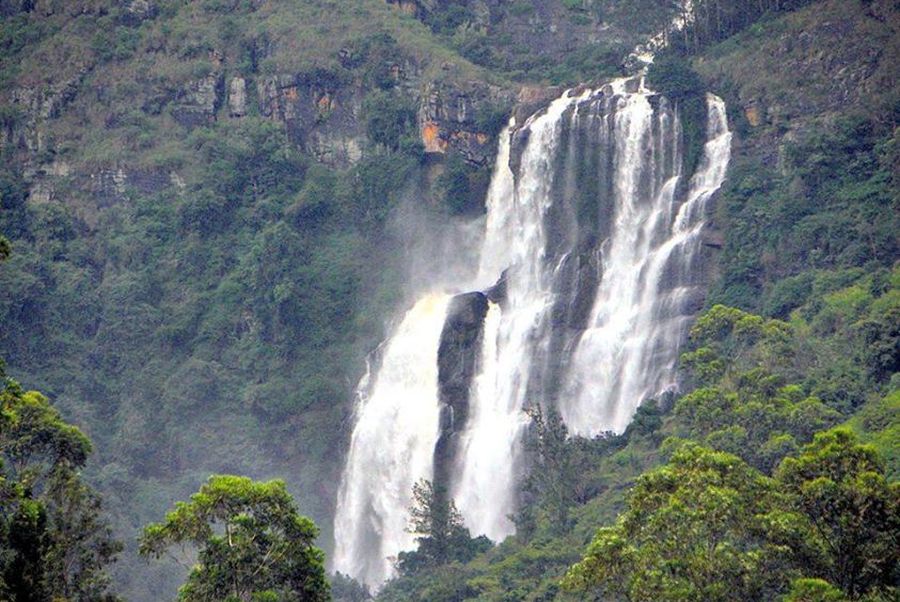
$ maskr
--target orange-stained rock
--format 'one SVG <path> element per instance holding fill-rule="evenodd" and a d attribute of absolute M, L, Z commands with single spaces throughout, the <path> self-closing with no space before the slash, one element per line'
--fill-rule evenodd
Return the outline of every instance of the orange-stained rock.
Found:
<path fill-rule="evenodd" d="M 422 139 L 426 152 L 433 153 L 445 153 L 447 146 L 447 142 L 440 137 L 440 128 L 438 124 L 433 122 L 426 122 L 422 128 Z"/>
<path fill-rule="evenodd" d="M 332 111 L 335 107 L 335 102 L 329 94 L 323 94 L 319 99 L 317 103 L 318 109 L 321 111 Z"/>
<path fill-rule="evenodd" d="M 760 125 L 762 121 L 759 109 L 757 106 L 753 105 L 745 108 L 745 114 L 747 119 L 751 126 L 755 127 Z"/>

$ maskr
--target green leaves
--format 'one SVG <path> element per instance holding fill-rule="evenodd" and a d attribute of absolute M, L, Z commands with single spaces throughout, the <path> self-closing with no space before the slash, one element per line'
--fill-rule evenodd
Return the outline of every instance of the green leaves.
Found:
<path fill-rule="evenodd" d="M 785 459 L 776 471 L 776 477 L 791 495 L 793 505 L 807 515 L 815 527 L 813 536 L 825 553 L 817 559 L 816 572 L 841 588 L 853 599 L 871 590 L 878 591 L 894 582 L 900 557 L 896 544 L 900 535 L 900 484 L 887 482 L 884 475 L 884 464 L 873 448 L 858 444 L 852 432 L 839 429 L 818 434 L 799 457 Z"/>
<path fill-rule="evenodd" d="M 624 597 L 629 600 L 758 600 L 764 592 L 776 591 L 785 579 L 783 574 L 769 572 L 768 568 L 779 563 L 781 549 L 765 538 L 763 526 L 766 518 L 779 506 L 779 496 L 774 483 L 734 456 L 686 443 L 675 453 L 668 465 L 640 477 L 616 526 L 600 529 L 588 549 L 585 558 L 571 569 L 564 580 L 566 588 L 578 590 L 596 590 L 601 594 Z"/>
<path fill-rule="evenodd" d="M 91 450 L 91 442 L 78 428 L 63 421 L 46 397 L 35 391 L 26 392 L 13 380 L 5 378 L 0 389 L 0 531 L 0 598 L 7 600 L 81 599 L 100 600 L 112 599 L 106 592 L 109 580 L 104 568 L 119 552 L 121 546 L 113 540 L 103 515 L 99 497 L 81 480 L 78 470 L 83 467 Z"/>
<path fill-rule="evenodd" d="M 90 441 L 78 428 L 63 421 L 58 411 L 50 405 L 46 397 L 35 391 L 23 392 L 17 382 L 8 380 L 0 394 L 0 404 L 4 418 L 4 427 L 0 434 L 0 449 L 13 468 L 20 472 L 20 479 L 26 474 L 25 485 L 30 485 L 34 480 L 58 468 L 73 469 L 81 468 L 92 450 Z"/>
<path fill-rule="evenodd" d="M 283 481 L 255 482 L 245 476 L 213 475 L 188 502 L 178 502 L 163 522 L 146 526 L 140 539 L 140 554 L 158 557 L 174 544 L 191 544 L 199 550 L 199 564 L 194 567 L 180 593 L 180 599 L 188 601 L 215 601 L 233 598 L 237 600 L 328 600 L 329 592 L 324 573 L 324 554 L 313 545 L 319 531 L 311 521 L 299 515 Z"/>
<path fill-rule="evenodd" d="M 775 480 L 764 476 L 735 456 L 686 442 L 674 454 L 668 464 L 639 478 L 615 526 L 599 528 L 582 561 L 571 568 L 563 581 L 565 588 L 633 600 L 674 600 L 735 601 L 772 600 L 785 593 L 789 601 L 858 599 L 863 596 L 892 595 L 900 554 L 895 543 L 900 535 L 900 485 L 886 483 L 882 462 L 873 449 L 858 444 L 850 431 L 835 430 L 818 434 L 799 456 L 786 458 L 777 469 Z"/>

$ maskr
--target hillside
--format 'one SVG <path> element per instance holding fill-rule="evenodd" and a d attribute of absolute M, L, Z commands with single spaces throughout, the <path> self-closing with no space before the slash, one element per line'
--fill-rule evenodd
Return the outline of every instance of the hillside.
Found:
<path fill-rule="evenodd" d="M 438 17 L 453 8 L 432 7 L 427 14 L 378 0 L 301 2 L 61 1 L 0 3 L 0 99 L 4 142 L 0 228 L 13 242 L 14 254 L 2 271 L 0 348 L 14 377 L 47 393 L 66 416 L 84 428 L 99 449 L 87 472 L 107 500 L 126 550 L 116 569 L 121 591 L 134 599 L 153 597 L 160 579 L 176 584 L 181 570 L 165 573 L 133 556 L 135 532 L 212 472 L 287 477 L 305 512 L 324 526 L 326 544 L 353 396 L 366 354 L 380 341 L 387 320 L 404 301 L 405 249 L 418 234 L 392 217 L 400 203 L 421 215 L 478 211 L 496 144 L 494 136 L 518 98 L 541 103 L 545 81 L 578 81 L 594 68 L 588 56 L 568 72 L 549 75 L 550 59 L 534 66 L 473 64 Z M 632 28 L 637 3 L 611 3 L 613 24 L 560 3 L 492 3 L 487 21 L 473 19 L 485 9 L 474 6 L 462 17 L 468 30 L 514 58 L 537 30 L 548 53 L 597 48 L 621 56 L 649 24 Z"/>
<path fill-rule="evenodd" d="M 10 376 L 45 393 L 66 418 L 93 439 L 95 451 L 83 474 L 102 496 L 124 550 L 112 570 L 116 591 L 132 601 L 172 598 L 186 571 L 172 562 L 150 563 L 136 556 L 138 531 L 215 473 L 285 479 L 301 510 L 323 529 L 318 543 L 331 554 L 334 505 L 353 423 L 354 391 L 374 350 L 436 266 L 453 263 L 444 253 L 481 215 L 501 129 L 511 115 L 528 116 L 566 88 L 622 75 L 627 53 L 671 20 L 680 3 L 645 0 L 303 0 L 0 0 L 0 232 L 12 242 L 11 258 L 0 266 L 0 352 Z M 799 390 L 770 396 L 789 408 L 813 397 L 822 407 L 815 430 L 846 423 L 887 458 L 887 475 L 897 480 L 898 260 L 900 256 L 899 9 L 891 0 L 793 2 L 689 47 L 664 52 L 657 62 L 692 80 L 687 93 L 660 70 L 649 81 L 683 108 L 686 135 L 697 143 L 696 99 L 709 90 L 725 99 L 734 136 L 732 159 L 706 244 L 717 255 L 704 311 L 720 304 L 789 324 L 791 355 L 776 360 L 779 385 Z M 461 563 L 406 576 L 386 588 L 383 599 L 565 599 L 557 581 L 581 557 L 597 526 L 613 522 L 637 476 L 669 459 L 665 436 L 691 438 L 736 454 L 768 444 L 770 431 L 742 441 L 721 435 L 731 422 L 701 428 L 676 411 L 676 399 L 640 409 L 635 424 L 621 437 L 575 440 L 575 462 L 587 463 L 574 495 L 548 510 L 541 483 L 531 482 L 517 537 Z M 768 393 L 723 377 L 715 386 L 746 398 Z M 782 452 L 750 460 L 771 473 Z M 794 453 L 813 438 L 805 429 L 795 435 Z M 699 383 L 685 365 L 685 392 Z M 733 373 L 751 371 L 738 353 Z"/>

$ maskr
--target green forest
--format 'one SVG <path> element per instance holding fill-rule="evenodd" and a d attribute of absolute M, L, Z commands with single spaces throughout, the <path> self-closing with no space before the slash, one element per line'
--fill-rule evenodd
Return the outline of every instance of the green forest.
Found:
<path fill-rule="evenodd" d="M 416 261 L 439 261 L 439 233 L 482 216 L 499 135 L 511 115 L 523 119 L 572 86 L 597 85 L 628 72 L 628 53 L 684 11 L 683 3 L 628 0 L 0 0 L 0 600 L 39 602 L 135 600 L 236 601 L 680 601 L 888 602 L 900 595 L 900 23 L 900 6 L 891 0 L 694 0 L 690 23 L 669 35 L 646 73 L 647 85 L 673 102 L 681 114 L 685 164 L 695 167 L 703 151 L 707 91 L 724 98 L 733 137 L 731 164 L 711 216 L 714 274 L 678 362 L 679 393 L 643 401 L 625 432 L 574 437 L 556 410 L 532 405 L 524 445 L 531 461 L 512 515 L 516 533 L 501 542 L 468 531 L 451 497 L 429 480 L 414 485 L 409 529 L 418 547 L 398 555 L 395 576 L 376 592 L 331 568 L 335 503 L 353 426 L 355 390 L 374 351 L 414 293 Z"/>

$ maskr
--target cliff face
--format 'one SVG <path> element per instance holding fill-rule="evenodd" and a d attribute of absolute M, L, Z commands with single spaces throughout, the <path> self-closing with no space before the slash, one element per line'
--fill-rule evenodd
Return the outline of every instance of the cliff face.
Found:
<path fill-rule="evenodd" d="M 746 134 L 743 139 L 750 145 L 748 152 L 766 155 L 769 165 L 779 165 L 783 158 L 778 154 L 783 142 L 795 140 L 805 132 L 829 125 L 837 115 L 852 113 L 868 113 L 886 105 L 896 93 L 896 66 L 900 58 L 900 37 L 898 33 L 898 9 L 895 3 L 882 0 L 871 2 L 823 2 L 775 21 L 762 22 L 725 43 L 711 49 L 695 60 L 695 67 L 712 88 L 728 93 Z"/>

